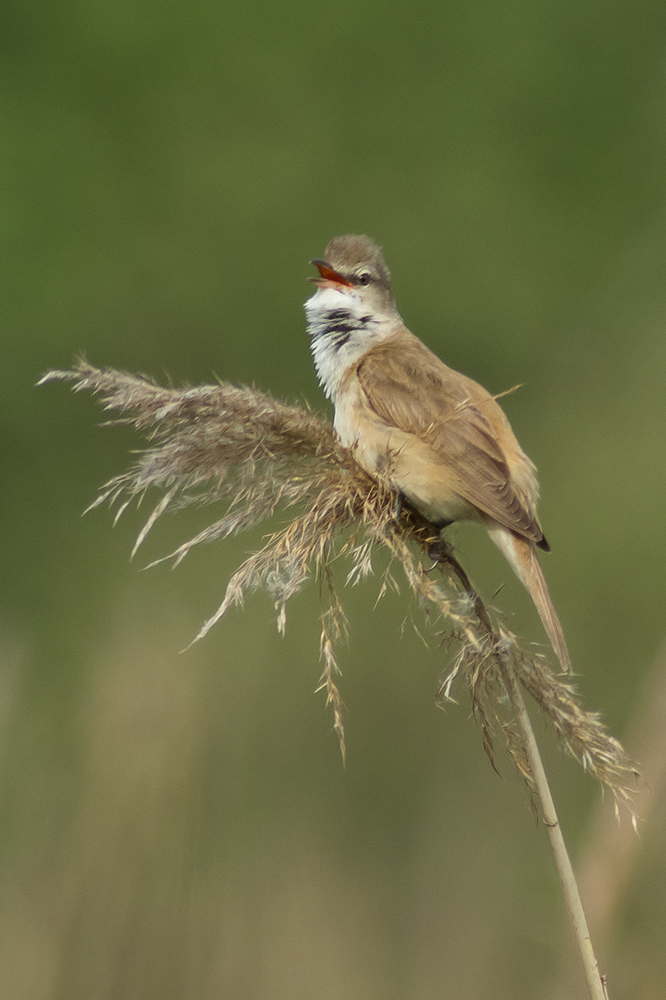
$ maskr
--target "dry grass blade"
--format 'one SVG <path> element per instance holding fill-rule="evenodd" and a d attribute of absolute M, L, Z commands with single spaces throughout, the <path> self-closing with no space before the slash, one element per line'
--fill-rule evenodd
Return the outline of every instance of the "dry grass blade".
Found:
<path fill-rule="evenodd" d="M 392 562 L 401 566 L 408 585 L 424 608 L 436 611 L 446 637 L 459 643 L 453 666 L 440 685 L 440 700 L 451 700 L 456 677 L 464 677 L 491 761 L 497 736 L 513 733 L 509 741 L 515 760 L 520 759 L 507 708 L 502 672 L 506 663 L 549 718 L 561 743 L 621 801 L 626 801 L 636 773 L 619 743 L 609 735 L 598 716 L 583 709 L 572 685 L 561 680 L 540 657 L 527 654 L 510 631 L 493 623 L 461 567 L 441 543 L 440 575 L 426 571 L 421 557 L 429 555 L 438 532 L 405 504 L 396 520 L 395 497 L 387 485 L 369 478 L 337 439 L 329 423 L 304 407 L 288 405 L 254 389 L 223 383 L 186 388 L 163 387 L 146 377 L 96 367 L 81 359 L 72 370 L 49 372 L 41 381 L 64 380 L 72 383 L 75 391 L 89 390 L 100 395 L 104 410 L 118 414 L 109 423 L 133 424 L 149 442 L 132 467 L 106 484 L 92 506 L 108 502 L 122 509 L 156 487 L 161 496 L 137 539 L 136 549 L 162 514 L 192 504 L 226 504 L 221 516 L 170 554 L 176 564 L 196 545 L 234 534 L 265 521 L 279 508 L 290 510 L 286 525 L 268 537 L 263 547 L 245 560 L 231 578 L 217 612 L 200 628 L 196 642 L 233 606 L 242 605 L 245 595 L 258 588 L 267 591 L 276 606 L 278 628 L 284 631 L 287 603 L 313 576 L 319 579 L 323 597 L 321 652 L 323 667 L 321 685 L 334 712 L 334 726 L 344 751 L 344 733 L 334 645 L 344 632 L 344 616 L 333 583 L 330 563 L 341 555 L 349 561 L 348 582 L 356 584 L 371 572 L 373 548 L 388 549 Z M 395 584 L 389 569 L 382 588 Z"/>

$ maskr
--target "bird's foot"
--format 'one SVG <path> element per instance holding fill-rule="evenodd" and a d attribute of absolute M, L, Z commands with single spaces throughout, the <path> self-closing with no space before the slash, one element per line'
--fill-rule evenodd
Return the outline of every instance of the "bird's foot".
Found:
<path fill-rule="evenodd" d="M 451 545 L 442 537 L 441 532 L 451 524 L 451 521 L 441 521 L 435 523 L 434 526 L 439 533 L 437 537 L 428 545 L 427 550 L 428 556 L 434 561 L 428 570 L 429 572 L 446 562 L 450 563 L 453 550 Z"/>
<path fill-rule="evenodd" d="M 427 553 L 433 564 L 429 567 L 426 572 L 430 572 L 445 562 L 448 562 L 451 554 L 451 549 L 449 545 L 443 538 L 439 537 L 428 545 L 427 549 Z"/>

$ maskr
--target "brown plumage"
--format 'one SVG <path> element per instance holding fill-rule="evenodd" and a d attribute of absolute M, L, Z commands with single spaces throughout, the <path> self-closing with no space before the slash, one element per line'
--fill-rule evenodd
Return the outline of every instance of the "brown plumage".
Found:
<path fill-rule="evenodd" d="M 535 466 L 523 452 L 504 413 L 494 397 L 474 381 L 448 367 L 405 327 L 393 301 L 388 270 L 378 248 L 365 237 L 337 237 L 327 248 L 324 261 L 317 261 L 319 290 L 306 306 L 318 375 L 335 406 L 335 426 L 344 444 L 353 448 L 360 464 L 370 473 L 382 474 L 432 523 L 443 526 L 456 520 L 473 520 L 483 524 L 530 593 L 563 669 L 571 669 L 566 643 L 535 550 L 549 548 L 537 518 L 538 485 Z"/>

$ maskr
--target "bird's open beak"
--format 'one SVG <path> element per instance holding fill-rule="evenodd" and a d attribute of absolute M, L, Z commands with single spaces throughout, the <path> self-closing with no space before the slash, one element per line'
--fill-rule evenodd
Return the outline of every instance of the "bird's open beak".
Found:
<path fill-rule="evenodd" d="M 351 283 L 327 264 L 324 260 L 315 259 L 310 262 L 319 270 L 320 277 L 311 277 L 308 279 L 318 285 L 319 288 L 330 286 L 341 285 L 345 287 L 353 287 Z"/>

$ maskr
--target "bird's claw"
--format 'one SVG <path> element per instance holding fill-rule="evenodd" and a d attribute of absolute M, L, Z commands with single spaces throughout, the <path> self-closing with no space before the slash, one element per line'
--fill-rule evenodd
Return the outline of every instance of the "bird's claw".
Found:
<path fill-rule="evenodd" d="M 430 572 L 446 561 L 449 554 L 449 546 L 442 538 L 438 538 L 427 546 L 427 554 L 432 561 L 432 565 L 428 567 L 427 572 Z"/>

